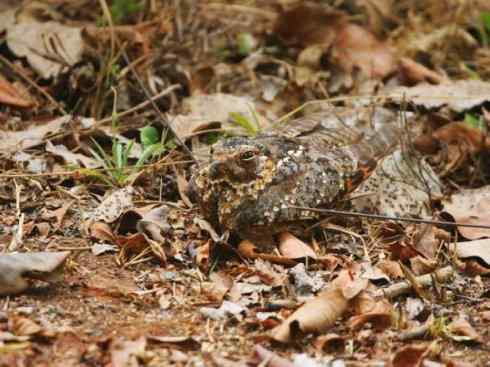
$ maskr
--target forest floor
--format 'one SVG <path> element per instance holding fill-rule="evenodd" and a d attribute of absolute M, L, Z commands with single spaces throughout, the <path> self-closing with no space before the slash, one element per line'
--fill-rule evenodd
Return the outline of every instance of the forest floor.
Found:
<path fill-rule="evenodd" d="M 7 1 L 0 6 L 0 366 L 445 366 L 490 366 L 490 82 L 490 5 L 485 0 L 369 1 L 348 0 L 334 1 L 59 0 Z M 209 223 L 189 191 L 189 182 L 209 159 L 209 146 L 230 136 L 280 132 L 293 118 L 318 114 L 348 123 L 353 144 L 376 132 L 383 115 L 404 127 L 399 150 L 384 159 L 367 182 L 331 207 L 336 210 L 383 215 L 377 218 L 330 214 L 309 232 L 279 235 L 276 248 L 265 251 Z"/>

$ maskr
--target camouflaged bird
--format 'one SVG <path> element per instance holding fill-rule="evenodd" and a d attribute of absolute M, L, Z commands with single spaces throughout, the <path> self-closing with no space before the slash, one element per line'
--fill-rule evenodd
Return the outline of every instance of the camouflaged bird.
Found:
<path fill-rule="evenodd" d="M 385 109 L 364 109 L 358 110 L 335 110 L 319 113 L 293 120 L 254 138 L 246 137 L 234 137 L 222 140 L 212 147 L 210 162 L 198 170 L 191 181 L 191 190 L 196 198 L 202 213 L 214 226 L 238 234 L 241 238 L 251 240 L 258 244 L 270 244 L 274 235 L 284 231 L 296 232 L 312 220 L 318 218 L 318 213 L 298 208 L 302 207 L 311 208 L 332 207 L 365 180 L 375 168 L 378 160 L 391 151 L 398 141 L 400 131 L 395 114 Z"/>

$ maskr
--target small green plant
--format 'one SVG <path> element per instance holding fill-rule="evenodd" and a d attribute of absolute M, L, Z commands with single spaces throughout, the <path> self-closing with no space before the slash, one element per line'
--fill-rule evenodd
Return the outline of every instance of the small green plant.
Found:
<path fill-rule="evenodd" d="M 250 33 L 243 32 L 238 34 L 235 38 L 231 40 L 227 39 L 222 39 L 217 41 L 215 50 L 214 51 L 217 57 L 223 60 L 232 59 L 240 59 L 249 55 L 255 50 L 257 49 L 258 43 L 257 39 Z"/>
<path fill-rule="evenodd" d="M 133 141 L 126 143 L 118 139 L 113 139 L 111 154 L 109 154 L 93 139 L 95 149 L 90 149 L 93 156 L 100 162 L 106 171 L 106 175 L 96 175 L 101 179 L 108 184 L 122 186 L 128 182 L 131 178 L 141 170 L 144 164 L 154 157 L 163 154 L 167 149 L 172 149 L 175 145 L 172 140 L 166 143 L 162 143 L 157 129 L 151 126 L 146 126 L 140 130 L 140 137 L 143 147 L 143 151 L 141 155 L 135 163 L 131 165 L 130 156 L 134 145 Z"/>
<path fill-rule="evenodd" d="M 111 14 L 114 24 L 121 24 L 126 20 L 132 15 L 138 12 L 143 10 L 143 3 L 139 1 L 133 0 L 114 0 L 110 9 Z"/>
<path fill-rule="evenodd" d="M 482 116 L 478 117 L 472 114 L 468 113 L 465 114 L 465 120 L 464 118 L 465 123 L 472 127 L 473 128 L 481 130 L 485 127 L 484 123 L 481 117 Z"/>
<path fill-rule="evenodd" d="M 247 56 L 252 53 L 255 48 L 256 48 L 258 43 L 254 36 L 252 34 L 248 33 L 241 33 L 237 35 L 236 41 L 237 45 L 236 46 L 238 54 L 242 56 Z"/>
<path fill-rule="evenodd" d="M 483 47 L 488 47 L 490 44 L 490 12 L 484 12 L 480 13 L 480 20 L 479 24 L 475 25 L 475 29 L 476 27 Z"/>
<path fill-rule="evenodd" d="M 255 121 L 253 121 L 242 114 L 237 112 L 232 112 L 228 115 L 230 115 L 230 120 L 237 125 L 245 129 L 249 135 L 254 136 L 256 136 L 260 130 L 258 123 L 258 119 L 254 113 Z"/>

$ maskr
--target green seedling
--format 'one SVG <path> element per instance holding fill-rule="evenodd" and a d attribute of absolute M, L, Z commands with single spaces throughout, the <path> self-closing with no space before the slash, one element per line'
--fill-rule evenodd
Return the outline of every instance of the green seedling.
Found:
<path fill-rule="evenodd" d="M 236 112 L 232 112 L 229 114 L 231 122 L 245 129 L 249 135 L 254 136 L 255 136 L 259 133 L 260 129 L 258 124 L 258 120 L 255 114 L 254 113 L 254 117 L 255 121 L 253 121 L 242 114 Z"/>
<path fill-rule="evenodd" d="M 484 123 L 481 117 L 478 117 L 472 114 L 468 113 L 465 114 L 465 120 L 464 118 L 465 123 L 472 127 L 473 128 L 480 130 L 484 129 Z"/>
<path fill-rule="evenodd" d="M 142 11 L 144 7 L 142 2 L 134 0 L 114 0 L 112 5 L 110 8 L 111 15 L 114 23 L 117 24 L 121 24 L 131 16 L 136 13 Z"/>
<path fill-rule="evenodd" d="M 106 175 L 97 176 L 108 184 L 114 184 L 118 186 L 123 186 L 136 174 L 140 171 L 145 163 L 151 159 L 154 155 L 163 153 L 167 148 L 159 143 L 144 146 L 143 152 L 135 164 L 131 164 L 130 159 L 130 155 L 134 145 L 134 142 L 125 143 L 115 138 L 112 143 L 112 150 L 110 155 L 94 140 L 93 141 L 95 148 L 90 150 L 95 159 L 97 159 L 102 165 L 106 172 Z"/>

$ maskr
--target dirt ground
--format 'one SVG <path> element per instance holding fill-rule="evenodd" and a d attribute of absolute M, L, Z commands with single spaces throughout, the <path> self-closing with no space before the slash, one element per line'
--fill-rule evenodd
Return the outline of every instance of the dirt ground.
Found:
<path fill-rule="evenodd" d="M 0 3 L 0 344 L 0 366 L 473 366 L 490 366 L 490 136 L 490 82 L 490 5 L 485 1 L 290 1 L 38 0 Z M 307 221 L 308 227 L 275 236 L 273 246 L 264 248 L 220 223 L 199 204 L 189 186 L 210 160 L 210 145 L 234 135 L 291 134 L 292 139 L 309 137 L 299 117 L 319 115 L 331 129 L 332 151 L 380 136 L 384 115 L 404 128 L 369 178 L 327 205 L 333 211 Z"/>

